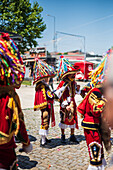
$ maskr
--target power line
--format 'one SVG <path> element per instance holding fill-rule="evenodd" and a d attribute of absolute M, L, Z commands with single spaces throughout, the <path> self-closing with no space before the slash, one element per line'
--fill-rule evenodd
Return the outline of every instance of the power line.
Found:
<path fill-rule="evenodd" d="M 100 18 L 98 18 L 89 22 L 76 27 L 77 28 L 78 28 L 92 24 L 96 22 L 98 22 L 109 18 L 113 17 L 113 14 Z"/>

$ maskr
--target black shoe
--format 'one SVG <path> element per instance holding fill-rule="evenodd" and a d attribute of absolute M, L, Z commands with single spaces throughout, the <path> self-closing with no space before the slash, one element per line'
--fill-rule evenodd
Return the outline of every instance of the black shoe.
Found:
<path fill-rule="evenodd" d="M 24 152 L 24 150 L 25 149 L 21 148 L 20 147 L 19 152 Z"/>
<path fill-rule="evenodd" d="M 51 143 L 51 140 L 46 138 L 46 143 Z"/>
<path fill-rule="evenodd" d="M 52 149 L 52 148 L 48 143 L 47 145 L 47 141 L 45 144 L 41 144 L 40 142 L 40 147 L 45 148 Z"/>
<path fill-rule="evenodd" d="M 14 139 L 15 137 L 15 143 L 21 143 L 19 139 L 15 136 Z"/>
<path fill-rule="evenodd" d="M 72 135 L 71 135 L 69 140 L 71 144 L 72 143 L 76 143 L 79 144 L 79 141 L 77 139 L 74 134 Z"/>
<path fill-rule="evenodd" d="M 65 136 L 66 135 L 61 135 L 61 141 L 62 143 L 66 143 Z"/>

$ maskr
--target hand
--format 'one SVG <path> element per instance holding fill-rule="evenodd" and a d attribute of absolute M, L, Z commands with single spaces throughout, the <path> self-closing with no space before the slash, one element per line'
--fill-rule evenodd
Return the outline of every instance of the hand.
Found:
<path fill-rule="evenodd" d="M 66 107 L 66 110 L 68 111 L 72 110 L 71 109 L 70 105 Z"/>

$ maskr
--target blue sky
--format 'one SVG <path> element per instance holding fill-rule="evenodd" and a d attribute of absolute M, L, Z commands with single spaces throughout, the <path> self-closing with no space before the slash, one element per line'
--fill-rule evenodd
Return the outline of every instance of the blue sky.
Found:
<path fill-rule="evenodd" d="M 54 26 L 54 21 L 53 17 L 50 17 L 46 15 L 49 14 L 53 16 L 55 16 L 56 22 L 55 21 L 56 27 L 56 31 L 72 34 L 77 35 L 85 36 L 85 51 L 88 52 L 92 52 L 95 54 L 104 54 L 112 45 L 113 47 L 113 1 L 111 0 L 38 0 L 36 1 L 40 4 L 39 5 L 43 7 L 43 11 L 41 14 L 45 23 L 47 27 L 47 28 L 42 34 L 43 38 L 39 39 L 38 40 L 39 46 L 45 46 L 49 52 L 54 50 L 53 46 Z M 80 50 L 84 51 L 84 39 L 82 38 L 74 37 L 58 33 L 57 36 L 58 40 L 57 41 L 57 51 L 63 52 L 65 51 Z M 32 3 L 37 0 L 32 0 L 31 1 Z"/>

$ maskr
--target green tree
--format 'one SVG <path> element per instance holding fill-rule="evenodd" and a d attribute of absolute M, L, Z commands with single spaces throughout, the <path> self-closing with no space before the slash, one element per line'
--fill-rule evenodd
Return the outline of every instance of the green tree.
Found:
<path fill-rule="evenodd" d="M 68 53 L 69 52 L 64 52 L 64 55 L 67 55 Z"/>
<path fill-rule="evenodd" d="M 29 0 L 0 0 L 0 29 L 13 32 L 14 33 L 16 33 L 22 36 L 23 38 L 22 42 L 18 42 L 17 44 L 19 48 L 19 49 L 22 53 L 26 50 L 28 50 L 33 47 L 36 47 L 38 44 L 36 39 L 38 38 L 42 38 L 42 32 L 46 29 L 46 25 L 44 24 L 43 19 L 41 15 L 41 13 L 43 10 L 44 9 L 40 6 L 39 6 L 38 2 L 34 2 L 32 6 Z"/>

